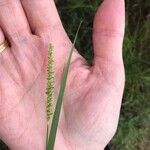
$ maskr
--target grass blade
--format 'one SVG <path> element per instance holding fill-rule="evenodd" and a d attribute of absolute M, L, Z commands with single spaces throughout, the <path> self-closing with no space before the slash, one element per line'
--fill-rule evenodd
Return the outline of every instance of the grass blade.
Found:
<path fill-rule="evenodd" d="M 61 82 L 61 86 L 60 88 L 59 95 L 58 97 L 56 106 L 53 118 L 51 129 L 48 142 L 47 146 L 47 150 L 54 150 L 54 147 L 56 136 L 58 126 L 59 118 L 61 110 L 61 108 L 63 100 L 65 89 L 67 79 L 68 71 L 69 73 L 69 68 L 71 60 L 72 55 L 75 45 L 79 31 L 79 30 L 81 26 L 82 22 L 81 22 L 79 26 L 76 34 L 75 37 L 70 53 L 66 64 L 64 68 L 63 74 Z"/>

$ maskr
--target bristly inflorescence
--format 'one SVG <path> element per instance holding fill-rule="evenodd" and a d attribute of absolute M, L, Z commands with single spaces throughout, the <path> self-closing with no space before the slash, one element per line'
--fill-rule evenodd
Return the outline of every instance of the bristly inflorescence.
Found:
<path fill-rule="evenodd" d="M 46 91 L 47 97 L 47 109 L 46 107 L 47 111 L 47 121 L 49 122 L 53 114 L 53 109 L 54 105 L 53 107 L 54 95 L 54 49 L 52 45 L 50 44 L 48 51 L 48 61 L 47 76 L 47 93 Z"/>

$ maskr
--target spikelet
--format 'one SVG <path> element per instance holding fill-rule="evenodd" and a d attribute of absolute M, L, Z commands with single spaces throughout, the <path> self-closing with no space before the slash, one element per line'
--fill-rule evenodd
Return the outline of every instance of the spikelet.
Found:
<path fill-rule="evenodd" d="M 47 98 L 47 106 L 46 110 L 47 112 L 47 122 L 49 123 L 52 118 L 54 111 L 53 113 L 54 105 L 53 107 L 54 103 L 53 105 L 54 101 L 54 50 L 52 45 L 50 44 L 48 51 L 48 61 L 47 76 L 47 92 L 46 90 Z"/>

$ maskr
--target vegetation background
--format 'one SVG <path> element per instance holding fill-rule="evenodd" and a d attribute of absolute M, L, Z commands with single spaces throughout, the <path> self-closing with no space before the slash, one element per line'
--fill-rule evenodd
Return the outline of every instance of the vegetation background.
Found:
<path fill-rule="evenodd" d="M 150 150 L 150 0 L 126 0 L 126 34 L 124 42 L 124 60 L 126 71 L 126 84 L 122 107 L 121 116 L 117 133 L 114 138 L 110 144 L 111 150 Z M 98 7 L 103 0 L 57 0 L 57 6 L 65 28 L 69 35 L 72 40 L 74 38 L 76 30 L 82 17 L 83 21 L 82 28 L 79 35 L 76 46 L 81 54 L 91 63 L 93 58 L 92 47 L 92 32 L 93 18 Z M 8 149 L 5 145 L 0 142 L 0 150 L 6 150 Z"/>

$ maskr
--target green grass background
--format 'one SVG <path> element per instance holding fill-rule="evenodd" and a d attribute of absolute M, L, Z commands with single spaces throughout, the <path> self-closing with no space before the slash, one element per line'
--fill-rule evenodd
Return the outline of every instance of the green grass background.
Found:
<path fill-rule="evenodd" d="M 125 93 L 123 99 L 121 114 L 119 125 L 117 133 L 110 144 L 112 150 L 150 150 L 150 0 L 126 0 L 126 33 L 124 43 L 124 59 L 126 71 L 126 82 Z M 80 22 L 81 17 L 84 20 L 77 42 L 76 46 L 81 54 L 91 63 L 93 58 L 92 47 L 92 32 L 93 18 L 98 7 L 102 0 L 58 0 L 57 5 L 61 17 L 65 28 L 69 36 L 73 40 L 77 28 Z M 4 144 L 0 144 L 0 150 L 5 150 L 7 149 Z"/>

